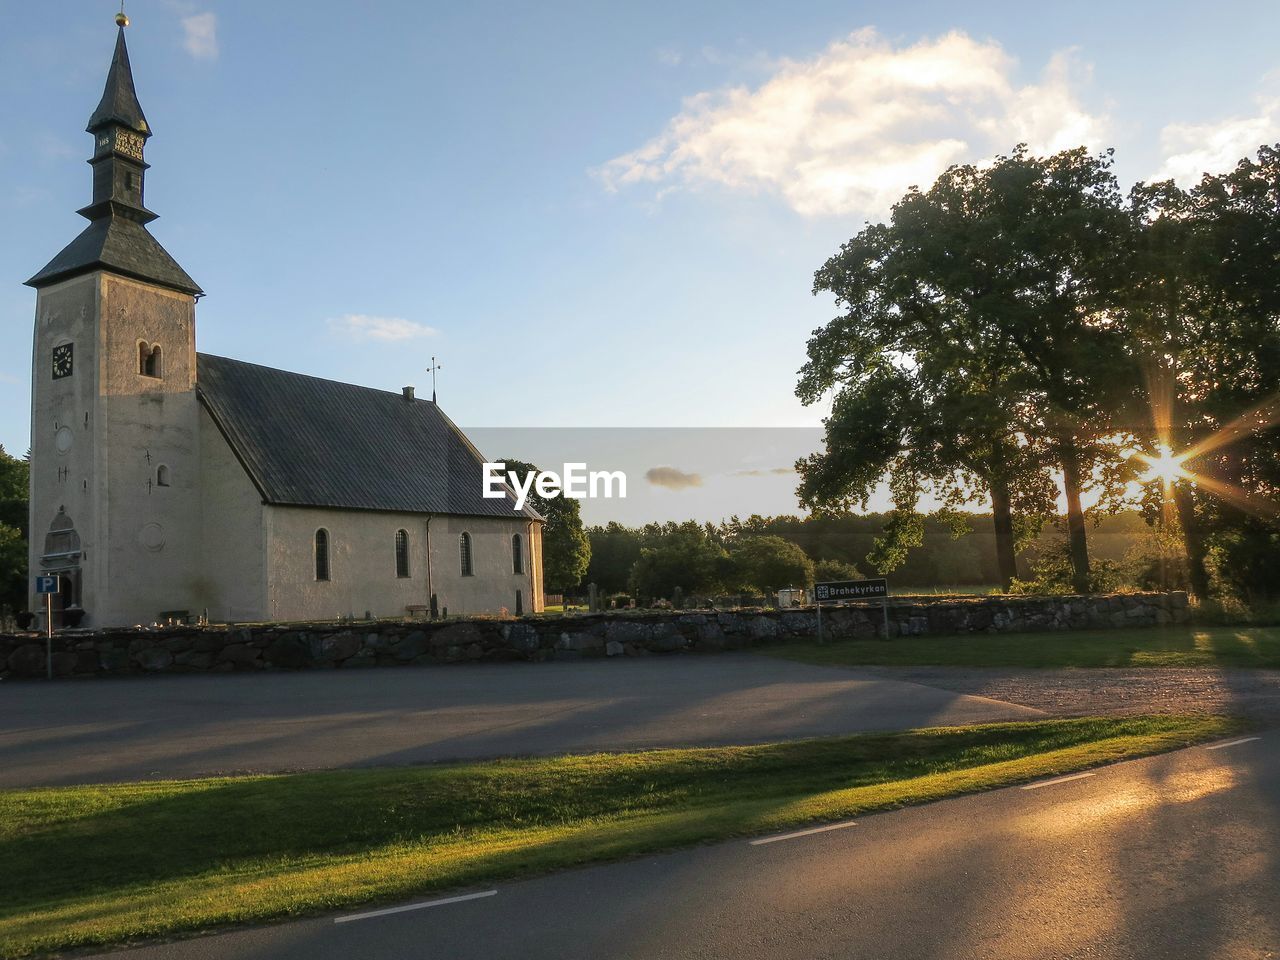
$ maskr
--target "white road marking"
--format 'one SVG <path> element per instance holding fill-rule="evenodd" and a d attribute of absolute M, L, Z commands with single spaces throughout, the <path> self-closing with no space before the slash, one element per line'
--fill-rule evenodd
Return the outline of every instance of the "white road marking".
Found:
<path fill-rule="evenodd" d="M 756 839 L 749 841 L 750 845 L 762 845 L 845 828 L 855 826 L 855 820 L 841 823 L 832 824 L 774 836 Z"/>
<path fill-rule="evenodd" d="M 1094 772 L 1083 772 L 1044 781 L 1023 785 L 1020 789 L 1027 790 L 1031 790 L 1095 776 Z"/>
<path fill-rule="evenodd" d="M 1210 750 L 1216 750 L 1262 739 L 1258 736 L 1251 736 L 1227 742 L 1207 746 L 1203 749 Z"/>
<path fill-rule="evenodd" d="M 378 917 L 472 900 L 494 896 L 499 892 L 495 889 L 487 891 L 463 895 L 396 907 L 382 909 L 363 913 L 341 916 L 334 919 L 335 924 Z"/>

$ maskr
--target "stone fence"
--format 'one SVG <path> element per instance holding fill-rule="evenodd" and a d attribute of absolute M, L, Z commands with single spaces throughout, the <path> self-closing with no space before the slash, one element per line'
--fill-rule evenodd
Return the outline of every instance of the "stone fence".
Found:
<path fill-rule="evenodd" d="M 53 669 L 56 676 L 96 676 L 144 673 L 217 672 L 512 660 L 537 660 L 739 649 L 758 644 L 817 637 L 817 615 L 814 607 L 779 610 L 753 609 L 590 614 L 499 619 L 480 618 L 439 621 L 378 621 L 347 623 L 190 627 L 61 632 L 53 640 Z M 1189 611 L 1185 592 L 1052 597 L 890 598 L 888 605 L 889 637 L 1035 632 L 1114 627 L 1138 627 L 1185 622 Z M 884 637 L 884 612 L 878 600 L 823 608 L 823 635 L 830 640 Z M 40 677 L 46 674 L 46 641 L 38 634 L 0 635 L 0 677 Z"/>

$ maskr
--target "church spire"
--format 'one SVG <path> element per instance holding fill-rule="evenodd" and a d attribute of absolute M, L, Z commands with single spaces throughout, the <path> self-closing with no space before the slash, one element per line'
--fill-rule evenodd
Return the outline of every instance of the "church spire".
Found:
<path fill-rule="evenodd" d="M 193 294 L 201 293 L 198 286 L 148 232 L 144 225 L 157 218 L 144 204 L 144 181 L 149 166 L 144 159 L 145 144 L 152 132 L 137 97 L 124 32 L 129 22 L 122 10 L 115 19 L 119 29 L 103 95 L 86 128 L 94 137 L 94 153 L 89 162 L 93 170 L 93 199 L 79 213 L 91 222 L 89 227 L 27 283 L 38 288 L 95 269 L 105 269 Z"/>
<path fill-rule="evenodd" d="M 119 24 L 116 44 L 103 95 L 86 128 L 88 132 L 94 133 L 112 123 L 126 127 L 145 138 L 150 136 L 151 132 L 136 94 L 125 38 L 124 29 L 128 22 L 127 17 L 120 23 L 120 16 L 116 19 Z"/>

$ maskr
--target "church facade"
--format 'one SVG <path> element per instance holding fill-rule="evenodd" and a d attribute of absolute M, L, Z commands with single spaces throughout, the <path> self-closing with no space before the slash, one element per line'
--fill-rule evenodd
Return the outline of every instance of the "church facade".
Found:
<path fill-rule="evenodd" d="M 201 289 L 151 235 L 146 226 L 156 216 L 144 207 L 145 146 L 151 132 L 135 92 L 124 35 L 122 22 L 102 101 L 88 123 L 94 138 L 92 203 L 80 211 L 90 225 L 27 283 L 37 290 L 32 376 L 30 609 L 41 610 L 34 578 L 46 574 L 60 577 L 54 625 L 124 626 L 206 614 L 213 621 L 305 620 L 371 614 L 538 612 L 542 607 L 542 518 L 508 499 L 483 498 L 483 457 L 434 401 L 318 378 L 196 352 L 195 313 Z"/>

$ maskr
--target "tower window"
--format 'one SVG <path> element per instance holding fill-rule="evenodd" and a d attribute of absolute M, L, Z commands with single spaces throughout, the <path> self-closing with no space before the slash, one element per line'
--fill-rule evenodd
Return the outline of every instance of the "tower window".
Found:
<path fill-rule="evenodd" d="M 170 486 L 170 472 L 167 465 L 161 465 L 157 467 L 156 478 L 156 485 L 159 487 L 166 487 Z"/>
<path fill-rule="evenodd" d="M 395 533 L 395 552 L 396 574 L 398 578 L 410 578 L 409 545 L 408 534 L 406 530 L 402 529 Z"/>
<path fill-rule="evenodd" d="M 142 375 L 155 378 L 162 378 L 162 352 L 159 344 L 154 345 L 139 341 L 139 363 L 138 372 Z"/>
<path fill-rule="evenodd" d="M 315 563 L 315 580 L 320 581 L 330 581 L 330 543 L 328 531 L 323 528 L 316 530 L 314 543 Z"/>
<path fill-rule="evenodd" d="M 460 552 L 460 561 L 461 575 L 466 576 L 473 576 L 472 541 L 469 533 L 463 532 L 460 536 L 459 542 Z"/>
<path fill-rule="evenodd" d="M 513 574 L 519 575 L 524 573 L 522 536 L 517 533 L 512 536 L 512 562 Z"/>

